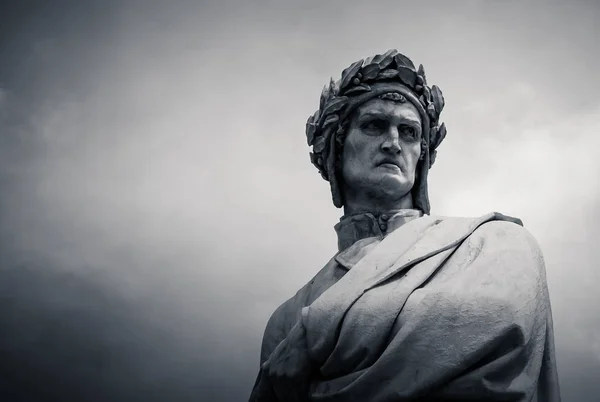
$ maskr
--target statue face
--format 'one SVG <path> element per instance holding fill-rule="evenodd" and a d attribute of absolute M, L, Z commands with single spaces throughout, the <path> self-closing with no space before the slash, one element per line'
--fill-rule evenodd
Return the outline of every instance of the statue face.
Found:
<path fill-rule="evenodd" d="M 343 190 L 346 197 L 368 197 L 390 202 L 399 200 L 410 192 L 415 182 L 415 173 L 421 150 L 421 119 L 416 107 L 409 102 L 402 103 L 376 98 L 365 103 L 358 108 L 352 117 L 345 140 L 342 157 L 342 168 Z"/>

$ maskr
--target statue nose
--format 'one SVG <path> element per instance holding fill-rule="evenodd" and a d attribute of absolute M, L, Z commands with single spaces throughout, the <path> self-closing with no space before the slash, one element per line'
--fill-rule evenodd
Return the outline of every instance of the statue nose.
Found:
<path fill-rule="evenodd" d="M 386 138 L 382 144 L 382 150 L 392 153 L 398 153 L 402 151 L 399 141 L 399 134 L 396 128 L 391 128 L 391 129 Z"/>

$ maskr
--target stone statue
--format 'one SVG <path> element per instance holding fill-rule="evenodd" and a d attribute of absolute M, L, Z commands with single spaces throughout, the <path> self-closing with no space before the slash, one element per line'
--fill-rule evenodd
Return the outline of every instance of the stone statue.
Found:
<path fill-rule="evenodd" d="M 339 251 L 314 278 L 275 311 L 267 325 L 262 344 L 260 371 L 249 401 L 370 401 L 560 401 L 554 349 L 553 326 L 542 254 L 536 240 L 523 228 L 521 220 L 493 212 L 477 218 L 431 216 L 426 177 L 435 160 L 436 150 L 446 135 L 446 127 L 438 121 L 445 102 L 441 90 L 435 85 L 429 87 L 422 64 L 417 69 L 411 60 L 393 49 L 386 53 L 355 62 L 343 71 L 340 80 L 323 88 L 318 111 L 306 121 L 307 143 L 313 147 L 310 159 L 330 186 L 334 204 L 345 212 L 336 227 Z"/>

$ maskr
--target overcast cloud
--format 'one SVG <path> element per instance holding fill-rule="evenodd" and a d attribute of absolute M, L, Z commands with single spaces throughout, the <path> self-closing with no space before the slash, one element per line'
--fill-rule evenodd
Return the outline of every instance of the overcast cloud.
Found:
<path fill-rule="evenodd" d="M 441 116 L 449 130 L 430 175 L 430 194 L 433 214 L 473 216 L 494 210 L 521 218 L 544 250 L 554 316 L 559 369 L 564 401 L 594 401 L 600 393 L 600 302 L 598 260 L 600 173 L 600 79 L 597 73 L 600 7 L 592 1 L 296 1 L 183 1 L 24 2 L 0 8 L 0 370 L 0 391 L 20 392 L 22 400 L 175 400 L 238 401 L 247 398 L 257 373 L 260 342 L 266 321 L 275 308 L 314 275 L 337 250 L 333 226 L 342 212 L 332 206 L 328 185 L 310 163 L 304 133 L 305 120 L 317 108 L 321 87 L 353 61 L 394 48 L 424 65 L 429 82 L 441 86 L 448 104 Z"/>

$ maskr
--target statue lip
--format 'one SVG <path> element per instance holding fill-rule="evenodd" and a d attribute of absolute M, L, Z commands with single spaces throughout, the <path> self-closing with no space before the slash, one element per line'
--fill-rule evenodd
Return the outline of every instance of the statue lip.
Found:
<path fill-rule="evenodd" d="M 377 164 L 377 166 L 392 165 L 400 169 L 401 169 L 400 163 L 398 160 L 391 158 L 385 158 Z"/>

